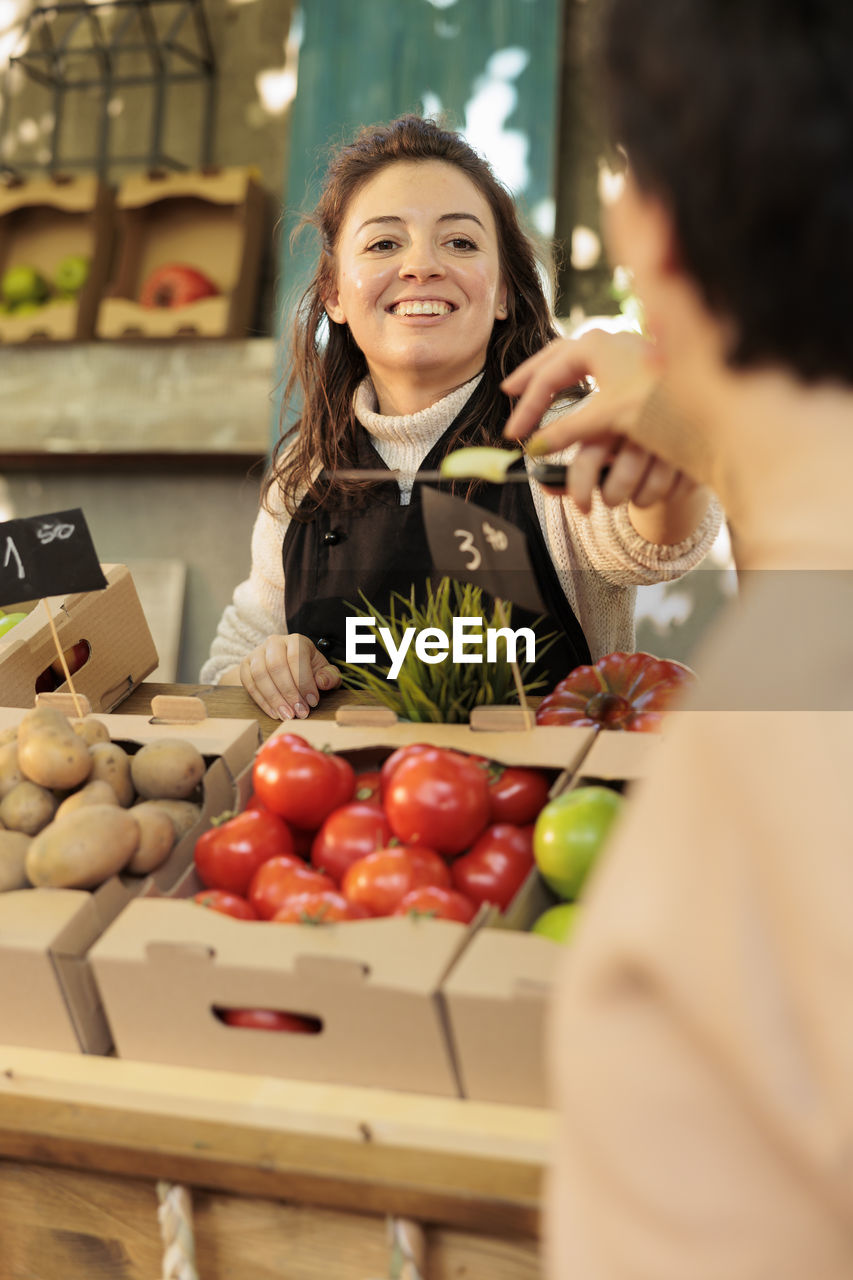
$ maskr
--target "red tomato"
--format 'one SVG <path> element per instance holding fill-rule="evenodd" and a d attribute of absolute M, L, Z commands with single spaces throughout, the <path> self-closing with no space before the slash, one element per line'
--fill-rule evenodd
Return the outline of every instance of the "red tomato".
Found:
<path fill-rule="evenodd" d="M 269 1009 L 233 1008 L 222 1010 L 222 1020 L 228 1025 L 232 1027 L 310 1034 L 317 1034 L 322 1028 L 322 1022 L 318 1018 Z"/>
<path fill-rule="evenodd" d="M 492 763 L 489 770 L 490 823 L 508 823 L 521 826 L 534 822 L 547 801 L 550 784 L 545 774 L 539 770 L 519 767 L 507 767 Z"/>
<path fill-rule="evenodd" d="M 376 916 L 389 915 L 411 889 L 428 884 L 449 887 L 450 876 L 446 865 L 438 854 L 421 846 L 417 849 L 402 845 L 385 848 L 372 853 L 352 864 L 343 878 L 342 890 L 346 898 L 365 907 L 370 914 Z"/>
<path fill-rule="evenodd" d="M 532 848 L 533 827 L 518 827 L 507 824 L 495 824 L 486 830 L 467 853 L 452 864 L 451 871 L 453 886 L 476 903 L 489 902 L 502 909 L 506 908 L 526 878 L 534 864 Z"/>
<path fill-rule="evenodd" d="M 381 780 L 380 770 L 360 773 L 356 777 L 356 788 L 352 799 L 364 803 L 370 803 L 381 805 L 381 796 L 380 792 Z"/>
<path fill-rule="evenodd" d="M 244 807 L 244 811 L 251 810 L 259 810 L 267 812 L 270 812 L 264 804 L 260 800 L 254 792 L 252 792 L 249 797 Z"/>
<path fill-rule="evenodd" d="M 400 763 L 409 758 L 427 751 L 434 750 L 428 743 L 413 743 L 397 749 L 382 763 L 380 774 L 380 789 L 382 798 L 384 801 L 393 774 Z"/>
<path fill-rule="evenodd" d="M 476 913 L 477 907 L 469 898 L 455 890 L 434 885 L 427 885 L 414 888 L 405 896 L 393 911 L 392 915 L 410 915 L 434 917 L 468 923 Z"/>
<path fill-rule="evenodd" d="M 333 922 L 365 918 L 369 915 L 368 911 L 357 904 L 349 901 L 341 894 L 331 889 L 319 890 L 295 894 L 287 899 L 272 918 L 274 922 L 287 922 L 306 923 L 315 925 Z"/>
<path fill-rule="evenodd" d="M 218 889 L 206 889 L 194 895 L 194 901 L 207 908 L 236 918 L 254 920 L 258 919 L 257 913 L 247 899 L 239 895 Z"/>
<path fill-rule="evenodd" d="M 488 781 L 484 770 L 462 754 L 433 748 L 412 755 L 399 763 L 392 775 L 385 797 L 385 809 L 395 835 L 405 844 L 424 844 L 444 855 L 458 854 L 469 847 L 485 829 L 489 815 Z"/>
<path fill-rule="evenodd" d="M 260 866 L 273 857 L 293 854 L 293 844 L 288 827 L 282 819 L 273 813 L 261 810 L 245 810 L 203 833 L 196 842 L 194 855 L 196 868 L 203 884 L 209 888 L 223 889 L 245 897 L 252 877 Z"/>
<path fill-rule="evenodd" d="M 271 859 L 258 869 L 248 889 L 248 899 L 261 919 L 271 919 L 291 894 L 313 890 L 326 890 L 329 886 L 328 878 L 309 868 L 298 859 L 291 857 Z"/>
<path fill-rule="evenodd" d="M 326 872 L 339 884 L 350 865 L 367 854 L 387 846 L 394 834 L 383 810 L 373 803 L 354 802 L 340 807 L 326 819 L 312 843 L 310 859 L 313 867 Z"/>
<path fill-rule="evenodd" d="M 253 784 L 255 792 L 262 803 L 297 827 L 315 831 L 330 813 L 351 798 L 355 785 L 355 774 L 350 764 L 341 757 L 316 750 L 295 735 L 273 735 L 258 751 L 253 767 Z"/>

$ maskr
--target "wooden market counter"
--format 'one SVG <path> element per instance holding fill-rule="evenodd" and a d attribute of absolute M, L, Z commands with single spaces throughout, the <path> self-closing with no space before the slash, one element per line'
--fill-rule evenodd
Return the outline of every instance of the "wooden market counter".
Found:
<path fill-rule="evenodd" d="M 0 1272 L 3 1280 L 154 1280 L 161 1275 L 162 1249 L 157 1222 L 155 1183 L 165 1179 L 191 1186 L 199 1280 L 366 1280 L 389 1276 L 388 1216 L 397 1215 L 424 1225 L 422 1280 L 533 1280 L 541 1275 L 538 1239 L 543 1172 L 548 1162 L 554 1119 L 548 1111 L 365 1089 L 0 1046 Z M 212 717 L 257 718 L 266 736 L 279 724 L 262 714 L 242 689 L 148 684 L 135 691 L 120 707 L 122 714 L 150 714 L 150 698 L 159 693 L 197 694 Z M 326 695 L 319 714 L 331 718 L 343 696 Z"/>

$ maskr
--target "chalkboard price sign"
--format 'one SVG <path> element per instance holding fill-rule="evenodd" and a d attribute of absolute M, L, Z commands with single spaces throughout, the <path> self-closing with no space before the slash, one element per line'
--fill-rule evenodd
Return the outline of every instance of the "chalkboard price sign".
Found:
<path fill-rule="evenodd" d="M 537 613 L 544 611 L 530 560 L 526 537 L 517 526 L 472 503 L 425 486 L 422 493 L 424 523 L 434 569 L 440 574 L 477 585 L 494 597 L 504 599 Z"/>
<path fill-rule="evenodd" d="M 0 605 L 14 604 L 29 600 L 81 591 L 97 590 L 107 586 L 82 509 L 72 509 L 56 513 L 22 518 L 0 523 Z"/>

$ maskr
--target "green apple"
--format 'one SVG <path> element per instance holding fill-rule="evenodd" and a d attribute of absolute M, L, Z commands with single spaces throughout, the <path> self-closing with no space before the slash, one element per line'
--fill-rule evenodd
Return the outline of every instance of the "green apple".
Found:
<path fill-rule="evenodd" d="M 540 811 L 534 827 L 533 848 L 536 864 L 545 882 L 562 900 L 573 900 L 578 896 L 587 877 L 608 839 L 613 824 L 622 812 L 625 803 L 622 795 L 610 788 L 598 785 L 591 785 L 564 792 L 551 801 Z"/>
<path fill-rule="evenodd" d="M 5 302 L 15 307 L 25 304 L 37 304 L 43 302 L 48 293 L 47 283 L 39 271 L 34 267 L 23 264 L 6 269 L 0 280 L 0 293 Z"/>
<path fill-rule="evenodd" d="M 0 609 L 0 637 L 17 624 L 28 616 L 25 612 L 6 613 Z"/>
<path fill-rule="evenodd" d="M 530 932 L 563 943 L 569 940 L 576 924 L 579 912 L 581 908 L 579 903 L 573 902 L 563 902 L 548 909 L 538 917 L 531 927 Z"/>
<path fill-rule="evenodd" d="M 73 297 L 77 295 L 88 280 L 90 268 L 90 259 L 84 255 L 74 254 L 66 257 L 59 263 L 54 278 L 54 285 L 60 294 Z"/>

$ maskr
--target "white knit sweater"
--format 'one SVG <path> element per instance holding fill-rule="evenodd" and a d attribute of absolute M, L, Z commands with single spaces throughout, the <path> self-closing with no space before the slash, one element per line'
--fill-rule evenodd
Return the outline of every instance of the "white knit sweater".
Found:
<path fill-rule="evenodd" d="M 627 505 L 610 509 L 596 493 L 590 514 L 585 516 L 569 498 L 547 494 L 537 482 L 530 481 L 534 504 L 559 581 L 583 630 L 594 661 L 608 652 L 634 649 L 634 607 L 636 586 L 675 579 L 697 566 L 711 548 L 723 518 L 719 504 L 714 501 L 691 537 L 676 545 L 662 546 L 644 541 L 630 522 Z M 261 507 L 252 534 L 250 577 L 236 587 L 231 604 L 225 609 L 199 679 L 212 684 L 272 634 L 286 634 L 282 542 L 290 519 L 275 488 L 271 494 L 272 513 Z M 461 409 L 479 381 L 480 375 L 430 407 L 412 415 L 390 416 L 378 414 L 372 384 L 366 379 L 356 394 L 355 413 L 388 468 L 398 471 L 402 504 L 409 503 L 414 476 L 427 454 Z M 570 461 L 572 449 L 546 459 L 555 462 Z"/>

